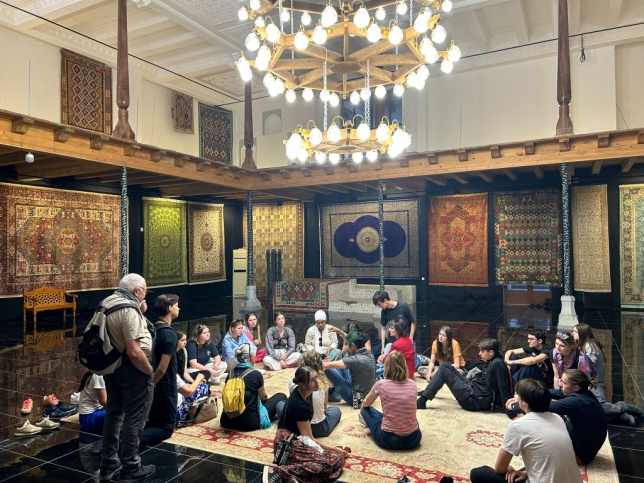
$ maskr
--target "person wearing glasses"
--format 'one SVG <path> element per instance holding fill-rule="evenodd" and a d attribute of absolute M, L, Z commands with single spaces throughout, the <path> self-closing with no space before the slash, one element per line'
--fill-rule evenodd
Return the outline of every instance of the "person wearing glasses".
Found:
<path fill-rule="evenodd" d="M 527 339 L 528 345 L 515 349 L 506 351 L 504 357 L 505 362 L 508 365 L 513 376 L 513 380 L 515 385 L 521 380 L 527 378 L 544 381 L 548 387 L 554 387 L 554 370 L 550 357 L 552 353 L 552 348 L 546 342 L 546 336 L 544 332 L 540 330 L 533 330 L 528 333 Z"/>
<path fill-rule="evenodd" d="M 277 312 L 275 318 L 275 325 L 267 330 L 266 337 L 266 354 L 263 360 L 266 369 L 276 371 L 297 365 L 302 353 L 295 351 L 295 334 L 291 329 L 285 326 L 285 318 L 282 313 Z"/>
<path fill-rule="evenodd" d="M 314 315 L 315 325 L 308 329 L 305 336 L 304 351 L 314 350 L 324 358 L 329 356 L 332 350 L 337 349 L 338 343 L 337 334 L 329 330 L 330 328 L 327 323 L 327 318 L 326 313 L 322 310 L 317 310 Z"/>
<path fill-rule="evenodd" d="M 198 372 L 207 371 L 210 373 L 208 381 L 215 385 L 219 384 L 221 375 L 225 373 L 227 369 L 226 363 L 222 361 L 215 343 L 211 338 L 210 330 L 207 325 L 198 324 L 195 328 L 186 348 L 188 356 L 189 373 L 194 378 Z"/>

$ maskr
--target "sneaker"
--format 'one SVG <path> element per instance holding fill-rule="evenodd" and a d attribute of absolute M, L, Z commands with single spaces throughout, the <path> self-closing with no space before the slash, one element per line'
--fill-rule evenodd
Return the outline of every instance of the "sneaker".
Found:
<path fill-rule="evenodd" d="M 99 478 L 100 481 L 105 481 L 116 480 L 118 473 L 122 470 L 122 465 L 119 464 L 116 468 L 111 469 L 104 467 L 100 467 Z"/>
<path fill-rule="evenodd" d="M 23 401 L 23 402 L 21 410 L 21 414 L 28 414 L 32 412 L 33 406 L 33 400 L 30 397 Z"/>
<path fill-rule="evenodd" d="M 77 406 L 73 406 L 70 410 L 65 410 L 61 408 L 58 407 L 51 411 L 48 415 L 50 419 L 56 420 L 68 417 L 73 415 L 77 413 L 78 409 L 78 407 Z"/>
<path fill-rule="evenodd" d="M 43 399 L 43 407 L 56 406 L 58 405 L 60 401 L 58 399 L 54 394 L 50 394 L 52 395 L 44 396 Z"/>
<path fill-rule="evenodd" d="M 70 412 L 72 414 L 77 411 L 79 405 L 67 405 L 60 401 L 59 401 L 56 406 L 45 407 L 43 410 L 43 415 L 48 416 L 55 412 L 61 412 L 59 411 Z"/>
<path fill-rule="evenodd" d="M 91 454 L 94 456 L 98 456 L 102 454 L 103 448 L 103 440 L 101 439 L 94 443 L 91 450 Z"/>
<path fill-rule="evenodd" d="M 425 366 L 429 365 L 430 361 L 430 358 L 425 355 L 421 354 L 417 354 L 417 356 L 421 362 L 420 366 Z"/>
<path fill-rule="evenodd" d="M 361 424 L 366 427 L 367 427 L 367 425 L 362 415 L 361 411 L 359 411 L 358 414 L 358 419 L 360 423 Z"/>
<path fill-rule="evenodd" d="M 156 466 L 152 464 L 148 465 L 142 466 L 132 473 L 127 473 L 122 471 L 120 477 L 119 482 L 126 483 L 133 482 L 142 481 L 154 475 L 156 470 Z"/>
<path fill-rule="evenodd" d="M 428 366 L 420 366 L 419 368 L 418 366 L 417 372 L 419 375 L 421 377 L 425 379 L 427 376 L 428 370 Z"/>
<path fill-rule="evenodd" d="M 26 420 L 24 424 L 20 427 L 16 428 L 14 432 L 15 436 L 33 435 L 42 431 L 42 428 L 32 425 L 29 420 Z"/>
<path fill-rule="evenodd" d="M 55 422 L 50 420 L 49 416 L 45 416 L 44 418 L 34 423 L 33 422 L 34 426 L 41 428 L 45 430 L 51 430 L 56 429 L 60 427 L 60 423 L 59 422 Z"/>
<path fill-rule="evenodd" d="M 635 419 L 632 415 L 625 413 L 623 413 L 620 418 L 619 421 L 620 423 L 625 425 L 629 427 L 636 427 L 637 425 Z"/>
<path fill-rule="evenodd" d="M 280 483 L 282 480 L 279 475 L 279 471 L 276 467 L 270 466 L 264 466 L 263 470 L 262 483 Z"/>
<path fill-rule="evenodd" d="M 328 393 L 328 401 L 331 402 L 338 403 L 342 401 L 340 394 L 335 391 Z"/>

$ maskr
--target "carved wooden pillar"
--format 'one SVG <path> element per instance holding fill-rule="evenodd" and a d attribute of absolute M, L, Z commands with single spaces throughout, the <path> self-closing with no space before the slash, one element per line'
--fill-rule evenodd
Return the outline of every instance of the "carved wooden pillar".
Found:
<path fill-rule="evenodd" d="M 251 81 L 245 83 L 245 107 L 244 132 L 245 158 L 242 165 L 242 168 L 247 169 L 257 169 L 256 163 L 254 162 L 252 149 L 253 147 L 253 131 L 252 108 L 252 100 Z"/>
<path fill-rule="evenodd" d="M 129 83 L 128 48 L 127 17 L 127 0 L 118 0 L 117 67 L 117 92 L 118 120 L 113 132 L 114 136 L 125 139 L 134 140 L 136 136 L 129 123 L 128 116 L 128 109 L 130 104 Z"/>
<path fill-rule="evenodd" d="M 559 116 L 556 127 L 556 135 L 563 135 L 574 134 L 573 125 L 570 116 L 569 106 L 571 99 L 570 55 L 569 48 L 568 4 L 568 0 L 558 0 L 558 61 L 557 84 L 557 101 L 559 105 Z"/>

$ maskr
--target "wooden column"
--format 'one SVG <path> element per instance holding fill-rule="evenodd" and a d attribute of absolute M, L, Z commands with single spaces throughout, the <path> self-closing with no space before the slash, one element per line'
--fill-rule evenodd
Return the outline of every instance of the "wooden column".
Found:
<path fill-rule="evenodd" d="M 244 132 L 245 158 L 242 165 L 242 168 L 247 169 L 257 169 L 256 163 L 254 162 L 252 149 L 253 147 L 253 131 L 252 108 L 252 100 L 251 81 L 245 82 L 245 107 Z"/>
<path fill-rule="evenodd" d="M 558 61 L 557 84 L 557 101 L 559 105 L 559 116 L 556 127 L 556 136 L 574 134 L 573 125 L 570 116 L 569 106 L 571 99 L 570 55 L 569 48 L 568 4 L 568 0 L 558 0 Z"/>
<path fill-rule="evenodd" d="M 130 104 L 129 83 L 128 48 L 127 17 L 127 0 L 118 0 L 117 67 L 117 92 L 118 120 L 113 132 L 113 136 L 125 139 L 134 140 L 136 136 L 129 123 L 128 116 L 128 109 Z"/>

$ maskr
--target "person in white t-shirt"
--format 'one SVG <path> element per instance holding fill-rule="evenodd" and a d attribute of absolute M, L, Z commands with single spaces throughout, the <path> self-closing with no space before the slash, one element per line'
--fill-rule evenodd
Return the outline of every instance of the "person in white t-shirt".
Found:
<path fill-rule="evenodd" d="M 549 390 L 544 382 L 531 379 L 523 379 L 516 384 L 516 401 L 526 415 L 513 421 L 508 427 L 494 467 L 485 466 L 472 469 L 470 473 L 471 483 L 513 483 L 527 480 L 534 483 L 581 483 L 582 479 L 576 461 L 574 449 L 564 422 L 559 415 L 548 412 L 551 398 Z M 510 464 L 512 457 L 518 455 L 522 457 L 526 467 L 516 470 Z"/>
<path fill-rule="evenodd" d="M 81 379 L 78 390 L 80 394 L 79 401 L 79 420 L 82 431 L 98 434 L 102 434 L 105 415 L 105 411 L 104 407 L 107 401 L 107 393 L 103 376 L 87 371 Z"/>

